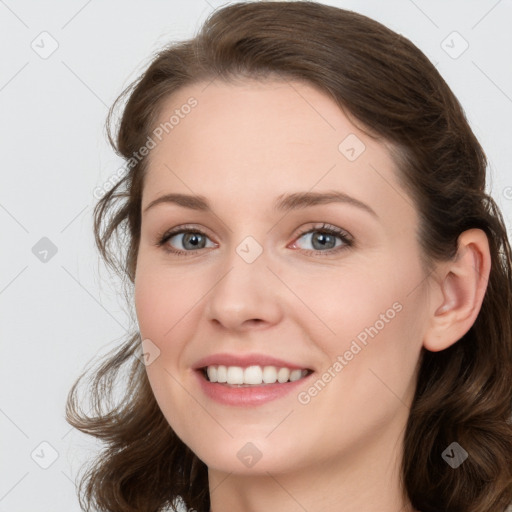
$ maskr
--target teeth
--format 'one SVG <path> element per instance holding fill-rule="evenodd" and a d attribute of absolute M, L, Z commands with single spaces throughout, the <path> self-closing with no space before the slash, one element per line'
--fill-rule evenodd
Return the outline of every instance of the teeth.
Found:
<path fill-rule="evenodd" d="M 273 366 L 262 366 L 255 365 L 244 368 L 236 366 L 229 366 L 219 365 L 217 366 L 207 366 L 207 372 L 208 380 L 211 382 L 226 383 L 230 385 L 252 385 L 271 384 L 276 382 L 283 383 L 290 381 L 292 382 L 300 379 L 308 375 L 308 370 L 281 368 Z"/>
<path fill-rule="evenodd" d="M 278 372 L 277 373 L 277 379 L 279 383 L 283 383 L 288 381 L 290 374 L 290 370 L 286 368 L 280 368 Z"/>

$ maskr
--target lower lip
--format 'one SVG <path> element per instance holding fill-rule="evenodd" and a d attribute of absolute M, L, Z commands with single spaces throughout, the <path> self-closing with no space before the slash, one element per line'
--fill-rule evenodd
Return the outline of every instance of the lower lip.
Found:
<path fill-rule="evenodd" d="M 206 379 L 201 370 L 196 370 L 194 372 L 199 380 L 199 383 L 204 393 L 211 399 L 221 404 L 235 406 L 257 406 L 285 396 L 302 386 L 314 375 L 314 372 L 303 378 L 292 382 L 257 385 L 246 387 L 231 387 L 224 384 L 212 383 Z"/>

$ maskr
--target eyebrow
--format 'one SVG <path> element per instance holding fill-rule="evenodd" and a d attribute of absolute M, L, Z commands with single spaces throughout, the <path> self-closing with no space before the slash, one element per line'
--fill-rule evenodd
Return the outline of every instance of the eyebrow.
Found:
<path fill-rule="evenodd" d="M 377 218 L 379 217 L 372 208 L 363 202 L 344 193 L 339 191 L 329 191 L 324 193 L 314 192 L 302 192 L 287 194 L 281 194 L 276 200 L 274 204 L 274 210 L 280 212 L 287 212 L 323 204 L 334 203 L 344 203 L 358 208 L 368 213 Z M 175 204 L 189 209 L 201 211 L 211 211 L 211 208 L 206 197 L 199 195 L 189 195 L 185 194 L 171 193 L 159 197 L 152 201 L 145 207 L 144 213 L 158 204 L 167 203 Z"/>

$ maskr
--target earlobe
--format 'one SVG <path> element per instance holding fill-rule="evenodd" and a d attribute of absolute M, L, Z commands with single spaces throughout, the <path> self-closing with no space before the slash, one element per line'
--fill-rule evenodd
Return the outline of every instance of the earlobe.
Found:
<path fill-rule="evenodd" d="M 424 336 L 423 345 L 427 350 L 435 352 L 443 350 L 455 343 L 466 334 L 474 323 L 480 310 L 486 290 L 490 272 L 491 262 L 488 240 L 484 231 L 475 228 L 463 232 L 458 238 L 458 249 L 455 259 L 440 265 L 440 279 L 437 285 L 443 300 L 439 301 L 439 294 L 433 294 L 437 299 L 437 303 L 431 302 L 431 313 L 427 330 Z"/>

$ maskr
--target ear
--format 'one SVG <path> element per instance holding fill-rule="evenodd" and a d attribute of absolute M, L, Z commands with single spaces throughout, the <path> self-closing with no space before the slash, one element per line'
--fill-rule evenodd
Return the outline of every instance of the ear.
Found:
<path fill-rule="evenodd" d="M 469 331 L 477 317 L 486 292 L 491 266 L 491 260 L 487 236 L 483 230 L 474 228 L 463 232 L 458 239 L 458 249 L 455 259 L 440 264 L 437 274 L 438 279 L 435 285 L 436 289 L 431 295 L 429 319 L 428 326 L 424 336 L 423 345 L 427 350 L 434 352 L 444 350 L 456 342 Z"/>

